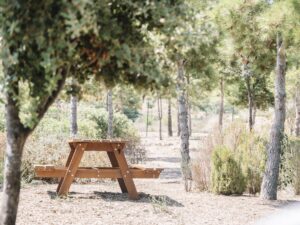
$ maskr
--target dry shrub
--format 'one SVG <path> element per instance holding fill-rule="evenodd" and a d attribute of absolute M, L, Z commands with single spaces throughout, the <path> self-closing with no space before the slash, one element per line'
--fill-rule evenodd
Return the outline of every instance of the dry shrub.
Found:
<path fill-rule="evenodd" d="M 192 169 L 194 182 L 197 188 L 202 191 L 210 190 L 212 186 L 210 178 L 211 176 L 211 157 L 213 152 L 217 146 L 223 146 L 233 152 L 236 161 L 242 169 L 243 175 L 245 177 L 246 189 L 249 193 L 254 194 L 260 191 L 260 186 L 264 169 L 265 159 L 265 150 L 266 140 L 263 133 L 262 136 L 257 135 L 253 132 L 249 132 L 246 124 L 241 121 L 237 120 L 226 127 L 221 134 L 216 126 L 213 133 L 206 138 L 202 140 L 201 146 L 203 146 L 200 150 L 197 159 L 193 164 Z"/>
<path fill-rule="evenodd" d="M 220 144 L 221 142 L 221 136 L 219 131 L 213 133 L 206 137 L 201 137 L 201 144 L 202 148 L 201 148 L 197 157 L 192 163 L 192 174 L 193 180 L 195 187 L 196 188 L 200 191 L 208 191 L 210 187 L 211 165 L 211 157 L 214 147 Z"/>

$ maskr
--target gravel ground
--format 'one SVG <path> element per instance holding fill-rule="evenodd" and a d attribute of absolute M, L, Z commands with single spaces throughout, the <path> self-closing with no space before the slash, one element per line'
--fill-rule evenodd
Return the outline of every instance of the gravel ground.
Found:
<path fill-rule="evenodd" d="M 177 138 L 171 138 L 161 142 L 152 137 L 143 140 L 148 152 L 147 166 L 160 167 L 166 168 L 162 174 L 160 179 L 154 180 L 136 180 L 135 182 L 141 198 L 137 201 L 132 201 L 128 200 L 126 194 L 121 194 L 116 182 L 110 181 L 100 182 L 96 184 L 72 184 L 68 198 L 62 199 L 55 196 L 56 185 L 44 184 L 38 182 L 34 185 L 26 185 L 22 188 L 20 202 L 17 224 L 32 225 L 39 224 L 48 225 L 65 225 L 69 224 L 80 225 L 116 224 L 143 225 L 214 225 L 250 225 L 261 218 L 274 213 L 279 212 L 289 204 L 300 202 L 300 198 L 289 195 L 285 193 L 280 193 L 280 200 L 269 202 L 262 202 L 258 197 L 248 196 L 218 196 L 210 193 L 191 191 L 193 192 L 186 193 L 181 182 L 179 151 L 176 146 L 179 146 Z M 196 147 L 199 141 L 194 139 L 191 143 L 192 155 L 196 155 Z"/>

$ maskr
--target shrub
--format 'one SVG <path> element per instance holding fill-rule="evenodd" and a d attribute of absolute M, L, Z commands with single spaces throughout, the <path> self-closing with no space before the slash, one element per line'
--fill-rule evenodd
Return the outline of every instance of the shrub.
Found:
<path fill-rule="evenodd" d="M 295 137 L 291 137 L 285 136 L 285 137 L 282 143 L 281 161 L 279 179 L 279 184 L 280 188 L 284 188 L 288 186 L 292 186 L 295 192 L 295 194 L 300 194 L 300 138 Z"/>
<path fill-rule="evenodd" d="M 235 151 L 236 157 L 241 166 L 243 173 L 245 177 L 246 184 L 246 188 L 247 192 L 251 194 L 255 194 L 260 192 L 261 184 L 265 167 L 266 157 L 266 147 L 267 141 L 266 139 L 256 135 L 252 132 L 244 131 L 240 137 L 240 142 Z"/>
<path fill-rule="evenodd" d="M 233 152 L 225 146 L 219 146 L 214 149 L 212 156 L 212 170 L 211 174 L 212 190 L 214 193 L 227 195 L 236 194 L 242 194 L 245 190 L 245 180 L 240 166 L 234 158 Z"/>
<path fill-rule="evenodd" d="M 201 190 L 201 191 L 211 189 L 210 180 L 206 178 L 211 176 L 211 153 L 218 145 L 226 146 L 233 154 L 235 160 L 241 168 L 245 179 L 246 191 L 251 194 L 255 194 L 260 191 L 260 188 L 263 175 L 266 158 L 266 148 L 267 140 L 265 137 L 264 133 L 260 136 L 253 132 L 249 132 L 246 124 L 238 120 L 237 120 L 224 129 L 222 133 L 219 132 L 218 128 L 214 128 L 215 132 L 203 139 L 202 149 L 200 149 L 198 158 L 193 165 L 193 178 L 197 188 Z"/>
<path fill-rule="evenodd" d="M 210 185 L 211 165 L 211 156 L 214 148 L 213 139 L 213 135 L 211 135 L 203 139 L 203 145 L 202 143 L 203 148 L 199 150 L 199 154 L 196 159 L 192 162 L 192 177 L 196 188 L 200 191 L 207 191 L 210 189 Z"/>
<path fill-rule="evenodd" d="M 134 126 L 133 122 L 124 115 L 119 113 L 115 113 L 113 120 L 113 134 L 114 138 L 119 138 L 127 140 L 128 142 L 126 146 L 125 152 L 131 163 L 139 163 L 144 160 L 146 156 L 146 152 L 143 146 L 140 145 L 140 137 L 137 130 Z M 97 136 L 100 138 L 107 138 L 108 117 L 108 113 L 102 109 L 97 116 L 92 116 L 92 119 L 96 122 Z"/>

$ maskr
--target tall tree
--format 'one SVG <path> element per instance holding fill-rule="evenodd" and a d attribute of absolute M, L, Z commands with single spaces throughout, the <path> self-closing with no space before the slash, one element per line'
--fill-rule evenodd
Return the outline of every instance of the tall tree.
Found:
<path fill-rule="evenodd" d="M 224 2 L 226 3 L 221 3 L 218 22 L 225 28 L 223 31 L 229 34 L 227 43 L 233 46 L 232 55 L 231 66 L 237 68 L 234 70 L 241 72 L 232 74 L 235 78 L 237 88 L 236 94 L 231 94 L 237 97 L 233 103 L 237 105 L 247 105 L 249 112 L 249 129 L 252 130 L 254 123 L 254 108 L 265 108 L 272 104 L 273 98 L 271 91 L 269 89 L 269 75 L 274 67 L 274 56 L 273 46 L 275 46 L 275 42 L 273 36 L 268 36 L 268 32 L 261 24 L 261 17 L 268 8 L 268 3 L 265 1 L 247 1 L 243 2 L 237 1 Z M 259 35 L 263 33 L 266 35 Z"/>
<path fill-rule="evenodd" d="M 187 96 L 186 88 L 187 84 L 186 79 L 184 72 L 184 60 L 180 59 L 177 62 L 178 71 L 177 74 L 177 85 L 178 97 L 179 119 L 181 146 L 181 167 L 183 175 L 183 177 L 185 181 L 185 188 L 187 192 L 189 190 L 188 181 L 192 179 L 192 176 L 190 166 L 189 143 L 189 138 L 188 119 Z"/>
<path fill-rule="evenodd" d="M 0 18 L 1 50 L 1 56 L 4 68 L 5 89 L 6 97 L 5 101 L 7 137 L 7 146 L 5 154 L 5 163 L 4 184 L 0 216 L 0 225 L 7 225 L 15 224 L 19 199 L 21 171 L 20 171 L 23 149 L 26 140 L 38 124 L 50 106 L 54 101 L 62 88 L 70 68 L 69 61 L 71 54 L 70 45 L 66 44 L 66 20 L 62 13 L 68 10 L 69 4 L 63 1 L 47 1 L 38 3 L 34 1 L 6 1 L 1 3 L 0 8 Z M 31 107 L 27 108 L 25 102 L 29 102 Z"/>
<path fill-rule="evenodd" d="M 278 32 L 277 37 L 277 54 L 276 63 L 275 86 L 274 94 L 275 96 L 275 116 L 271 130 L 269 144 L 267 150 L 267 159 L 265 173 L 264 173 L 261 191 L 261 196 L 263 199 L 276 200 L 277 198 L 277 187 L 280 161 L 280 157 L 282 142 L 284 135 L 285 111 L 285 103 L 286 95 L 285 84 L 286 62 L 286 56 L 284 43 L 281 36 Z"/>

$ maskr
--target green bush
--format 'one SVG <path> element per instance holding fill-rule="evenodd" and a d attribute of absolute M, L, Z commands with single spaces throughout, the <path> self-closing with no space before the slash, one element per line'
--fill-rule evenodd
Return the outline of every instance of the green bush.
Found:
<path fill-rule="evenodd" d="M 238 161 L 241 166 L 245 179 L 247 192 L 251 194 L 255 194 L 260 192 L 261 184 L 265 167 L 266 157 L 266 147 L 267 141 L 263 138 L 256 135 L 252 132 L 244 131 L 240 138 L 240 142 L 236 150 L 236 157 Z"/>
<path fill-rule="evenodd" d="M 135 139 L 139 138 L 139 137 L 138 133 L 131 120 L 128 119 L 125 115 L 118 113 L 114 113 L 113 120 L 113 137 L 115 138 L 130 139 Z M 95 121 L 96 125 L 97 134 L 98 138 L 107 138 L 108 120 L 108 114 L 105 110 L 100 110 L 97 116 L 93 116 L 91 119 Z"/>
<path fill-rule="evenodd" d="M 295 194 L 300 194 L 300 138 L 295 137 L 291 137 L 285 136 L 285 137 L 282 142 L 281 162 L 280 169 L 279 180 L 279 184 L 280 188 L 284 188 L 288 186 L 292 186 L 295 192 Z"/>
<path fill-rule="evenodd" d="M 241 167 L 238 163 L 234 158 L 233 152 L 225 146 L 217 146 L 214 150 L 212 154 L 212 166 L 211 177 L 212 191 L 217 194 L 231 195 L 232 194 L 242 194 L 245 190 L 245 179 L 243 175 Z"/>

